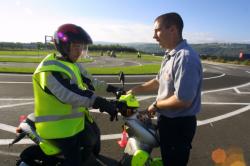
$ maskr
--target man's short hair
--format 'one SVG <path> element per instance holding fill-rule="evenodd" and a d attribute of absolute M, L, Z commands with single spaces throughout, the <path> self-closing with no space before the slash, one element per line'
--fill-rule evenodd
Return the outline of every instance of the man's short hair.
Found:
<path fill-rule="evenodd" d="M 163 24 L 162 25 L 168 28 L 170 26 L 175 25 L 177 28 L 180 34 L 182 34 L 182 32 L 184 25 L 183 21 L 181 17 L 178 13 L 172 12 L 170 13 L 163 14 L 159 16 L 155 19 L 155 21 L 159 21 Z"/>

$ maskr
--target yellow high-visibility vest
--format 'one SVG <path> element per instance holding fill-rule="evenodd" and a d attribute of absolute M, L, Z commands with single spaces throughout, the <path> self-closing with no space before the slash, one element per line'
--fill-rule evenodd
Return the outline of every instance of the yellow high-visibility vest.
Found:
<path fill-rule="evenodd" d="M 73 136 L 78 133 L 84 129 L 85 115 L 89 121 L 93 122 L 91 117 L 87 108 L 83 107 L 73 107 L 71 104 L 63 103 L 59 100 L 53 95 L 46 92 L 45 90 L 47 83 L 47 76 L 50 72 L 54 71 L 63 73 L 68 76 L 71 80 L 77 84 L 80 89 L 85 90 L 87 86 L 82 82 L 81 75 L 79 69 L 76 64 L 56 59 L 55 54 L 50 54 L 41 62 L 34 73 L 32 78 L 33 82 L 33 86 L 35 103 L 34 114 L 35 112 L 35 124 L 37 133 L 44 139 L 49 139 L 64 138 L 68 137 Z"/>

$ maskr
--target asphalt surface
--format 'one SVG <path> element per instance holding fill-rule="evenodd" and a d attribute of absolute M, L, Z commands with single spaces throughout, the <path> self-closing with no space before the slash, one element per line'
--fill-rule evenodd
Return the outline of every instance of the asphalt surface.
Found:
<path fill-rule="evenodd" d="M 226 154 L 225 162 L 229 164 L 237 161 L 239 162 L 244 161 L 246 165 L 250 165 L 250 127 L 249 123 L 250 115 L 250 68 L 239 66 L 215 64 L 203 64 L 204 72 L 204 80 L 202 96 L 202 110 L 198 116 L 198 125 L 196 134 L 193 143 L 193 148 L 191 152 L 189 166 L 210 166 L 215 165 L 212 159 L 212 155 L 215 150 L 221 149 L 225 150 Z M 31 80 L 31 75 L 4 74 L 0 74 L 0 161 L 0 166 L 13 166 L 18 158 L 18 156 L 29 144 L 24 143 L 15 145 L 9 148 L 7 143 L 15 137 L 14 131 L 14 127 L 18 125 L 18 119 L 20 115 L 31 113 L 33 110 L 33 96 Z M 122 158 L 123 150 L 117 144 L 118 137 L 113 134 L 121 134 L 121 126 L 123 123 L 121 116 L 118 121 L 110 122 L 107 115 L 94 112 L 91 113 L 99 126 L 103 136 L 109 136 L 109 138 L 102 141 L 101 160 L 104 165 L 116 165 L 118 160 Z M 126 83 L 125 88 L 128 89 L 137 84 L 155 77 L 145 75 L 143 76 L 126 76 Z M 141 105 L 141 109 L 146 108 L 154 99 L 155 94 L 144 94 L 147 96 L 138 96 Z M 94 76 L 101 80 L 104 80 L 115 85 L 120 86 L 117 76 Z M 153 150 L 153 156 L 160 156 L 159 149 Z"/>

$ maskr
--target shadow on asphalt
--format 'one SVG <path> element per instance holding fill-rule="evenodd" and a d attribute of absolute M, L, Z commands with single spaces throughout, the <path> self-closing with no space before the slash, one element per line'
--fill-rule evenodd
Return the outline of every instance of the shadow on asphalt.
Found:
<path fill-rule="evenodd" d="M 105 156 L 101 155 L 100 154 L 98 158 L 100 166 L 118 166 L 119 164 L 119 162 L 115 160 Z"/>

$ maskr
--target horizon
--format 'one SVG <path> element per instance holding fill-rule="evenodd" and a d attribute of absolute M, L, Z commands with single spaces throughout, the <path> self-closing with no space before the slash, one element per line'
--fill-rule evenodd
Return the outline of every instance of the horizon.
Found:
<path fill-rule="evenodd" d="M 91 36 L 94 42 L 100 41 L 116 43 L 156 43 L 153 38 L 153 23 L 155 18 L 160 15 L 167 12 L 176 12 L 180 14 L 184 21 L 183 39 L 187 39 L 188 43 L 194 44 L 217 43 L 235 43 L 250 44 L 250 22 L 248 21 L 250 16 L 250 7 L 248 0 L 241 0 L 229 2 L 225 0 L 218 1 L 212 0 L 203 1 L 195 0 L 191 0 L 187 2 L 166 0 L 157 0 L 153 2 L 149 0 L 140 0 L 136 1 L 130 0 L 125 1 L 117 0 L 109 0 L 108 2 L 95 0 L 84 0 L 86 1 L 74 0 L 69 2 L 66 0 L 38 0 L 34 1 L 30 0 L 12 0 L 0 2 L 0 16 L 2 20 L 0 35 L 0 41 L 5 42 L 20 42 L 24 43 L 37 42 L 44 42 L 45 35 L 52 36 L 59 25 L 66 23 L 73 23 L 82 26 Z"/>
<path fill-rule="evenodd" d="M 111 45 L 115 44 L 113 45 L 118 44 L 119 46 L 119 44 L 123 45 L 124 44 L 153 44 L 158 45 L 158 43 L 152 42 L 153 43 L 147 42 L 123 42 L 125 43 L 120 42 L 116 42 L 100 41 L 95 41 L 94 40 L 93 45 Z M 201 44 L 225 44 L 229 45 L 234 44 L 250 45 L 250 43 L 241 43 L 233 42 L 235 43 L 225 42 L 226 43 L 220 42 L 213 42 L 209 43 L 188 43 L 191 44 L 195 45 L 198 44 L 196 45 Z M 45 42 L 40 41 L 24 42 L 20 42 L 4 41 L 0 41 L 0 43 L 13 43 L 18 44 L 16 43 L 25 44 L 32 44 L 41 43 L 45 44 Z M 52 42 L 49 43 L 53 44 Z"/>

